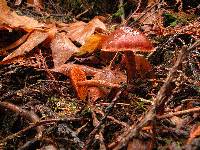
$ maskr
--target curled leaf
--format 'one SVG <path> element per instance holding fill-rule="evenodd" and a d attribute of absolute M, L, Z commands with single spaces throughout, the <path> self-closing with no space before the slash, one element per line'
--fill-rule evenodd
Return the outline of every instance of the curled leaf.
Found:
<path fill-rule="evenodd" d="M 86 23 L 82 22 L 78 22 L 70 24 L 69 25 L 69 26 L 65 28 L 67 30 L 68 34 L 67 34 L 69 38 L 73 41 L 76 41 L 83 45 L 84 43 L 85 45 L 85 40 L 95 32 L 95 29 L 99 29 L 106 30 L 106 28 L 105 24 L 98 19 L 99 18 L 95 18 L 90 21 L 91 22 Z"/>
<path fill-rule="evenodd" d="M 43 42 L 46 38 L 47 40 L 48 34 L 48 33 L 40 31 L 34 31 L 28 38 L 26 42 L 24 43 L 18 48 L 2 60 L 5 61 L 11 59 L 18 56 L 22 55 L 26 52 L 29 52 L 30 51 L 39 44 Z"/>
<path fill-rule="evenodd" d="M 0 51 L 0 55 L 2 56 L 6 55 L 8 50 L 18 47 L 20 45 L 25 42 L 30 34 L 31 33 L 28 33 L 24 35 L 19 39 L 10 45 L 6 47 L 1 49 Z"/>

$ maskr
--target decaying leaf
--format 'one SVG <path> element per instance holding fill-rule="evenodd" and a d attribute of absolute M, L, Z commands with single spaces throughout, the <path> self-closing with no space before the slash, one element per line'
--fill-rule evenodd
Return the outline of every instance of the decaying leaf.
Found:
<path fill-rule="evenodd" d="M 96 49 L 100 49 L 102 47 L 102 43 L 106 37 L 106 35 L 96 34 L 89 36 L 86 40 L 84 45 L 81 46 L 77 55 L 82 55 L 87 53 L 91 53 L 95 51 Z"/>
<path fill-rule="evenodd" d="M 146 141 L 134 138 L 133 139 L 132 141 L 129 141 L 128 145 L 127 150 L 148 150 L 146 149 L 150 150 L 153 149 L 153 141 L 151 140 Z"/>
<path fill-rule="evenodd" d="M 18 48 L 6 57 L 2 60 L 4 61 L 7 61 L 12 59 L 13 58 L 24 54 L 25 53 L 30 51 L 41 43 L 45 41 L 47 39 L 51 40 L 55 34 L 56 30 L 57 29 L 53 28 L 47 31 L 42 31 L 36 30 L 29 34 L 31 35 L 28 37 L 26 42 L 25 42 Z"/>
<path fill-rule="evenodd" d="M 189 144 L 191 144 L 192 140 L 197 137 L 200 136 L 200 125 L 198 125 L 198 126 L 192 129 L 190 133 L 189 138 L 187 142 Z"/>
<path fill-rule="evenodd" d="M 94 102 L 98 99 L 104 97 L 108 94 L 107 91 L 106 91 L 103 89 L 99 87 L 88 87 L 88 99 L 92 102 Z"/>
<path fill-rule="evenodd" d="M 155 78 L 155 76 L 153 72 L 152 71 L 152 67 L 150 63 L 149 63 L 147 59 L 143 58 L 145 57 L 141 55 L 135 55 L 136 66 L 136 70 L 137 70 L 140 76 L 140 77 L 145 78 L 148 73 L 149 73 L 151 78 Z"/>
<path fill-rule="evenodd" d="M 24 35 L 19 39 L 10 45 L 6 47 L 1 49 L 0 51 L 0 55 L 3 56 L 7 55 L 7 51 L 14 48 L 18 47 L 20 45 L 25 42 L 30 34 L 31 33 L 28 33 Z"/>
<path fill-rule="evenodd" d="M 36 20 L 32 18 L 25 16 L 20 16 L 15 12 L 10 10 L 10 9 L 7 5 L 6 0 L 0 0 L 0 26 L 2 25 L 7 26 L 11 28 L 21 28 L 27 31 L 28 32 L 32 31 L 34 29 L 42 29 L 44 26 L 44 24 L 40 23 Z"/>
<path fill-rule="evenodd" d="M 40 11 L 38 10 L 43 9 L 43 4 L 42 0 L 27 0 L 27 2 L 30 6 L 31 5 L 36 8 L 36 10 Z"/>
<path fill-rule="evenodd" d="M 54 63 L 54 67 L 57 67 L 65 63 L 73 54 L 77 52 L 78 48 L 70 41 L 66 35 L 66 33 L 62 32 L 64 33 L 58 33 L 54 39 L 52 40 L 51 45 L 52 55 Z"/>
<path fill-rule="evenodd" d="M 43 42 L 46 38 L 47 40 L 48 34 L 47 32 L 38 31 L 34 31 L 28 38 L 26 42 L 24 43 L 18 48 L 2 60 L 5 61 L 11 59 L 18 56 L 23 55 L 25 52 L 29 52 L 30 51 L 39 44 Z"/>
<path fill-rule="evenodd" d="M 94 30 L 100 28 L 98 29 L 106 30 L 106 28 L 105 24 L 98 19 L 99 18 L 95 18 L 90 21 L 91 22 L 86 23 L 82 22 L 81 20 L 81 22 L 77 22 L 75 23 L 69 24 L 69 26 L 65 28 L 68 33 L 69 34 L 67 34 L 69 38 L 73 41 L 76 41 L 83 45 L 86 42 L 84 41 L 96 31 Z"/>
<path fill-rule="evenodd" d="M 104 97 L 109 94 L 110 90 L 111 89 L 106 88 L 105 84 L 103 82 L 101 85 L 101 81 L 105 82 L 106 83 L 112 87 L 120 87 L 121 84 L 126 82 L 126 76 L 122 73 L 119 71 L 113 71 L 109 69 L 104 69 L 103 72 L 99 72 L 95 74 L 94 78 L 91 80 L 96 81 L 94 80 L 99 81 L 99 83 L 97 82 L 96 86 L 94 86 L 88 85 L 91 83 L 87 82 L 90 83 L 85 85 L 91 86 L 88 89 L 88 96 L 90 99 L 90 100 L 94 102 L 95 101 L 99 98 Z M 88 81 L 90 81 L 89 79 Z"/>
<path fill-rule="evenodd" d="M 86 77 L 86 75 L 84 71 L 77 67 L 73 67 L 70 71 L 70 77 L 72 84 L 76 91 L 77 95 L 81 100 L 85 100 L 87 96 L 87 86 L 85 85 L 82 86 L 77 84 L 79 80 L 80 81 L 84 81 L 87 80 Z"/>
<path fill-rule="evenodd" d="M 66 63 L 68 64 L 64 64 L 57 67 L 53 69 L 50 70 L 53 72 L 58 72 L 63 74 L 67 76 L 69 76 L 70 72 L 71 69 L 75 67 L 77 67 L 85 72 L 87 76 L 94 76 L 96 73 L 101 72 L 103 71 L 100 69 L 98 69 L 84 65 L 80 65 L 71 63 Z"/>

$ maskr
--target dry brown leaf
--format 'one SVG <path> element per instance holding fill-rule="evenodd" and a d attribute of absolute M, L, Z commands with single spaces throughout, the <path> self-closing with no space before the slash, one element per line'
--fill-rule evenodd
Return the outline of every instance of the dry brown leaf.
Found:
<path fill-rule="evenodd" d="M 81 100 L 85 100 L 87 96 L 87 86 L 85 85 L 82 86 L 77 84 L 78 81 L 83 81 L 87 80 L 86 77 L 86 76 L 85 72 L 81 70 L 81 69 L 77 67 L 73 67 L 70 71 L 70 77 L 72 84 L 76 91 L 77 95 Z"/>
<path fill-rule="evenodd" d="M 150 63 L 149 63 L 147 59 L 143 58 L 145 57 L 141 55 L 135 55 L 136 67 L 136 69 L 142 78 L 145 78 L 148 72 L 149 74 L 150 72 L 150 77 L 153 78 L 155 78 L 155 76 L 153 72 L 152 71 L 152 67 Z"/>
<path fill-rule="evenodd" d="M 88 99 L 92 102 L 94 102 L 98 99 L 103 97 L 108 94 L 104 89 L 97 87 L 88 87 Z"/>
<path fill-rule="evenodd" d="M 32 18 L 25 16 L 20 16 L 15 12 L 13 10 L 13 13 L 7 5 L 6 1 L 4 0 L 0 0 L 0 26 L 3 25 L 5 25 L 12 28 L 21 28 L 27 31 L 28 32 L 32 31 L 34 29 L 42 29 L 44 26 L 44 24 L 40 23 L 36 20 Z"/>
<path fill-rule="evenodd" d="M 153 149 L 153 141 L 151 140 L 146 141 L 134 138 L 133 137 L 132 141 L 129 141 L 128 145 L 127 150 L 149 150 Z"/>
<path fill-rule="evenodd" d="M 38 9 L 38 11 L 42 9 L 43 9 L 43 4 L 42 0 L 27 0 L 27 3 L 36 8 L 37 11 Z"/>
<path fill-rule="evenodd" d="M 90 36 L 86 39 L 86 40 L 84 45 L 81 46 L 77 55 L 82 55 L 87 53 L 91 53 L 95 51 L 96 49 L 100 49 L 102 47 L 102 43 L 106 37 L 106 35 L 99 34 L 95 34 Z"/>
<path fill-rule="evenodd" d="M 66 33 L 62 32 L 64 33 L 58 33 L 54 39 L 52 40 L 51 45 L 52 55 L 54 63 L 54 67 L 58 67 L 66 62 L 74 53 L 78 52 L 78 48 L 70 41 L 66 35 Z"/>
<path fill-rule="evenodd" d="M 15 57 L 22 55 L 26 52 L 29 52 L 30 51 L 35 47 L 41 43 L 46 39 L 48 38 L 48 32 L 37 31 L 37 30 L 35 31 L 30 35 L 25 43 L 24 43 L 18 48 L 2 60 L 5 61 L 10 60 Z"/>
<path fill-rule="evenodd" d="M 0 55 L 3 56 L 7 55 L 7 51 L 14 48 L 18 47 L 20 45 L 25 42 L 30 34 L 31 33 L 28 33 L 24 35 L 19 39 L 10 45 L 6 47 L 1 49 L 0 51 Z"/>
<path fill-rule="evenodd" d="M 121 84 L 126 82 L 126 80 L 127 80 L 125 75 L 119 71 L 113 71 L 109 69 L 105 69 L 101 72 L 96 73 L 93 79 L 92 80 L 102 81 L 108 83 L 109 85 L 109 82 L 112 88 L 112 85 L 121 85 Z M 93 102 L 97 100 L 99 98 L 100 98 L 104 97 L 108 95 L 110 91 L 110 89 L 103 87 L 102 86 L 100 83 L 99 86 L 97 84 L 96 87 L 92 87 L 88 88 L 88 95 L 91 101 Z"/>
<path fill-rule="evenodd" d="M 192 140 L 197 137 L 200 136 L 200 125 L 199 125 L 191 130 L 189 138 L 187 142 L 189 144 L 191 144 Z"/>
<path fill-rule="evenodd" d="M 86 39 L 94 33 L 97 28 L 99 29 L 106 30 L 106 28 L 105 24 L 98 19 L 99 18 L 95 18 L 90 21 L 91 22 L 86 23 L 82 22 L 78 22 L 70 24 L 69 25 L 69 26 L 65 28 L 67 30 L 68 34 L 67 34 L 69 38 L 73 41 L 76 41 L 83 45 L 84 44 Z"/>

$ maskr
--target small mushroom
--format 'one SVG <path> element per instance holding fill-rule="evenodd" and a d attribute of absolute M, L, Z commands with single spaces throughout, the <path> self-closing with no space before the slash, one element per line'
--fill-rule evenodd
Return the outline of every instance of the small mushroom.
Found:
<path fill-rule="evenodd" d="M 151 42 L 147 38 L 146 36 L 139 31 L 130 27 L 120 27 L 120 28 L 111 33 L 102 45 L 102 51 L 113 52 L 120 52 L 118 51 L 124 52 L 127 62 L 126 61 L 127 73 L 127 79 L 129 83 L 134 79 L 136 78 L 136 68 L 135 55 L 134 53 L 139 51 L 142 52 L 150 52 L 154 51 L 154 49 Z"/>

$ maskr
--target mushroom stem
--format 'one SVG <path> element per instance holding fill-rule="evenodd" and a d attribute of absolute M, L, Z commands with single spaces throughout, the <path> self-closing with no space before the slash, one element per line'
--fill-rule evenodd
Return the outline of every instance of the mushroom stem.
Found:
<path fill-rule="evenodd" d="M 130 51 L 125 51 L 124 53 L 126 57 L 126 62 L 127 76 L 127 83 L 131 83 L 131 80 L 132 82 L 135 78 L 136 80 L 137 75 L 136 77 L 137 73 L 136 75 L 136 65 L 134 52 Z"/>

